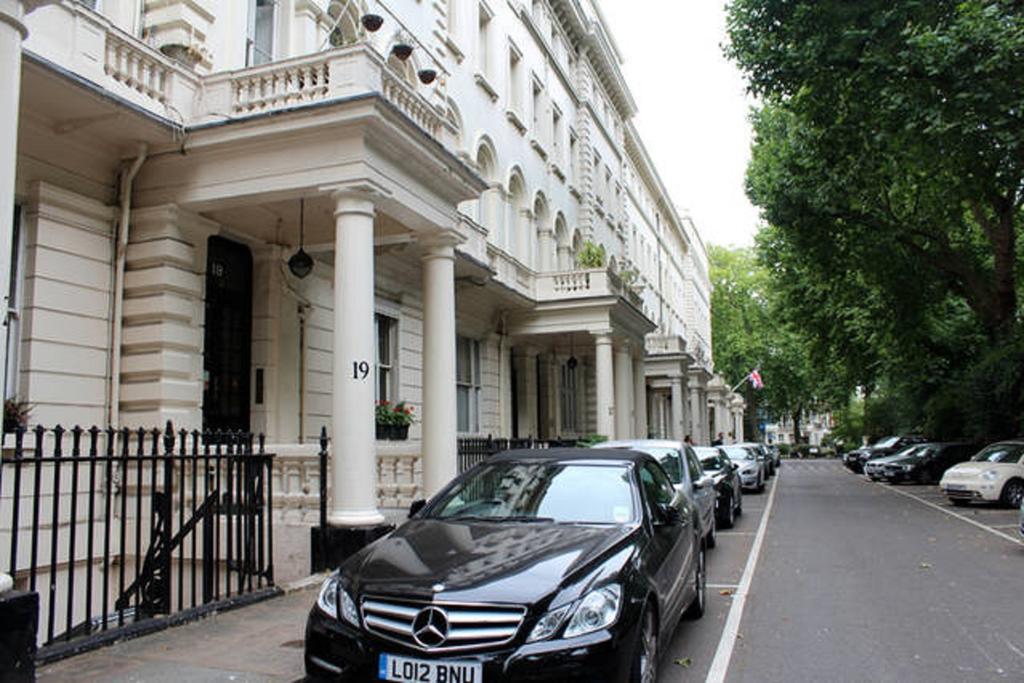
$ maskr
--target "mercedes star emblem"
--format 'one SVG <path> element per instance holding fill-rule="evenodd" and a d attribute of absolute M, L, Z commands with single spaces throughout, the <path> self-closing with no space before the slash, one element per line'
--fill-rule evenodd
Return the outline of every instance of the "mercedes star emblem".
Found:
<path fill-rule="evenodd" d="M 413 636 L 417 643 L 426 648 L 432 648 L 440 646 L 447 639 L 449 626 L 447 617 L 444 611 L 436 607 L 428 607 L 421 610 L 414 619 L 412 626 Z"/>

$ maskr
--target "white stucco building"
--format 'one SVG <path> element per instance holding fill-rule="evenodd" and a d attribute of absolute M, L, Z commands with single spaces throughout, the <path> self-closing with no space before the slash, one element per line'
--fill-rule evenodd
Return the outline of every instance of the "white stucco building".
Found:
<path fill-rule="evenodd" d="M 435 491 L 456 473 L 456 437 L 692 436 L 700 443 L 742 421 L 742 407 L 712 373 L 708 257 L 698 227 L 674 205 L 687 188 L 665 188 L 632 121 L 637 107 L 620 70 L 621 56 L 594 0 L 435 0 L 430 2 L 291 0 L 106 0 L 39 3 L 0 0 L 0 99 L 9 110 L 1 120 L 0 216 L 11 256 L 6 396 L 32 404 L 31 422 L 223 428 L 262 431 L 278 456 L 280 504 L 298 520 L 315 492 L 315 441 L 323 425 L 332 437 L 331 524 L 358 527 L 380 523 L 383 511 Z M 374 400 L 407 401 L 418 415 L 407 442 L 375 440 Z M 296 278 L 287 263 L 301 246 L 315 261 L 309 277 Z M 605 263 L 581 261 L 580 253 L 603 246 Z"/>

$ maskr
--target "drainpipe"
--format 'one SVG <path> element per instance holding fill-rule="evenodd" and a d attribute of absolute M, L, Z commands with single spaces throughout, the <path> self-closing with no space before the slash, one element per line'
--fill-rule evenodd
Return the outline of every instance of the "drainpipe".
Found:
<path fill-rule="evenodd" d="M 136 157 L 129 168 L 121 175 L 119 193 L 121 209 L 115 245 L 113 307 L 111 323 L 110 380 L 109 378 L 107 409 L 108 417 L 107 424 L 115 427 L 119 427 L 120 367 L 122 340 L 121 330 L 123 314 L 126 251 L 129 235 L 132 185 L 135 177 L 146 159 L 148 148 L 145 143 L 140 143 Z"/>

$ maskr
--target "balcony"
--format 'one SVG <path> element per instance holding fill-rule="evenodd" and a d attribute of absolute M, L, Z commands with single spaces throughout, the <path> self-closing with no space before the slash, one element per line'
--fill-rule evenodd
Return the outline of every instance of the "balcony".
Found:
<path fill-rule="evenodd" d="M 76 3 L 62 3 L 40 9 L 29 17 L 30 34 L 24 48 L 36 57 L 93 84 L 128 103 L 184 127 L 266 114 L 366 95 L 376 94 L 430 135 L 443 142 L 448 129 L 441 110 L 427 98 L 435 93 L 407 82 L 388 67 L 383 56 L 370 44 L 362 43 L 234 71 L 202 75 L 188 69 L 137 38 L 117 28 L 103 16 Z"/>
<path fill-rule="evenodd" d="M 539 273 L 535 276 L 534 297 L 538 302 L 545 302 L 615 296 L 621 297 L 638 309 L 643 308 L 640 296 L 622 282 L 618 275 L 607 269 L 594 269 Z"/>

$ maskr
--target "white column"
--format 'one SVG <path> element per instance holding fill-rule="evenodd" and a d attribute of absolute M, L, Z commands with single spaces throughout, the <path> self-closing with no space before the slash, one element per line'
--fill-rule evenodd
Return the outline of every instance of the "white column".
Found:
<path fill-rule="evenodd" d="M 385 520 L 377 508 L 377 473 L 374 404 L 376 374 L 374 320 L 374 250 L 373 233 L 375 209 L 373 202 L 364 196 L 340 191 L 331 195 L 334 201 L 335 233 L 332 434 L 332 466 L 333 496 L 328 522 L 333 526 L 356 526 L 382 524 Z"/>
<path fill-rule="evenodd" d="M 633 358 L 633 377 L 634 381 L 633 402 L 635 412 L 634 417 L 635 421 L 634 432 L 636 438 L 644 439 L 649 436 L 647 402 L 647 386 L 644 367 L 644 359 L 641 354 Z"/>
<path fill-rule="evenodd" d="M 673 376 L 670 378 L 671 384 L 671 427 L 668 431 L 670 438 L 677 440 L 682 440 L 686 435 L 685 426 L 683 420 L 684 415 L 683 404 L 685 400 L 683 394 L 683 384 L 681 376 Z"/>
<path fill-rule="evenodd" d="M 541 226 L 539 230 L 539 251 L 538 270 L 541 272 L 551 272 L 554 268 L 554 242 L 552 230 L 545 226 Z"/>
<path fill-rule="evenodd" d="M 423 241 L 424 251 L 422 258 L 423 334 L 423 390 L 422 423 L 423 493 L 428 498 L 434 495 L 457 474 L 456 411 L 456 336 L 454 270 L 454 246 L 459 241 L 455 232 L 431 237 Z"/>
<path fill-rule="evenodd" d="M 498 372 L 499 390 L 500 432 L 497 436 L 505 438 L 510 437 L 512 433 L 512 399 L 511 376 L 511 366 L 510 339 L 505 335 L 499 335 L 499 349 L 498 356 L 499 368 Z"/>
<path fill-rule="evenodd" d="M 0 0 L 0 280 L 3 284 L 4 299 L 6 303 L 7 287 L 10 277 L 10 266 L 13 229 L 14 201 L 19 110 L 22 41 L 27 35 L 27 31 L 21 22 L 22 16 L 20 3 L 15 0 Z M 0 344 L 0 380 L 7 366 L 5 344 Z"/>
<path fill-rule="evenodd" d="M 614 366 L 615 421 L 617 438 L 622 439 L 633 438 L 634 434 L 633 413 L 633 391 L 634 391 L 632 358 L 629 344 L 623 344 L 615 349 Z"/>
<path fill-rule="evenodd" d="M 611 333 L 595 334 L 596 390 L 596 421 L 597 433 L 612 439 L 616 439 L 615 410 L 613 368 L 613 351 Z"/>
<path fill-rule="evenodd" d="M 689 422 L 687 426 L 687 430 L 692 436 L 694 443 L 698 445 L 706 445 L 702 433 L 702 422 L 701 418 L 702 412 L 701 401 L 700 390 L 699 386 L 692 386 L 689 390 Z"/>

